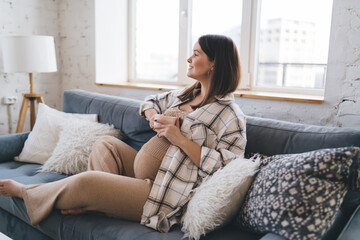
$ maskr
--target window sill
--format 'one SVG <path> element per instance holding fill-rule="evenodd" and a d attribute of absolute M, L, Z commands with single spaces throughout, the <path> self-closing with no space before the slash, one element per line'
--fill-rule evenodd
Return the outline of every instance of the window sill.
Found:
<path fill-rule="evenodd" d="M 325 100 L 323 96 L 314 95 L 296 94 L 291 93 L 269 92 L 256 91 L 244 90 L 238 90 L 233 94 L 237 97 L 250 98 L 259 99 L 274 100 L 287 101 L 302 102 L 317 103 L 321 103 Z M 152 90 L 169 91 L 183 88 L 186 86 L 172 85 L 161 84 L 145 83 L 132 83 L 126 82 L 128 83 L 117 84 L 95 83 L 96 85 L 101 86 L 108 86 L 121 87 L 130 88 L 145 89 Z"/>
<path fill-rule="evenodd" d="M 317 103 L 321 103 L 325 100 L 323 96 L 316 95 L 298 94 L 291 93 L 271 92 L 254 91 L 246 90 L 238 90 L 240 91 L 236 91 L 234 95 L 238 97 L 250 98 L 263 99 L 273 100 L 288 101 L 302 102 Z"/>

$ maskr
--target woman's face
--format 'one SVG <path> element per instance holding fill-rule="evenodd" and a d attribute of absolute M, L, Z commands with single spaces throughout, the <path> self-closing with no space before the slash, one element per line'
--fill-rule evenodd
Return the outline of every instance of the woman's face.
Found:
<path fill-rule="evenodd" d="M 187 74 L 188 77 L 201 81 L 202 80 L 209 79 L 210 77 L 210 70 L 212 71 L 213 70 L 214 62 L 209 60 L 207 55 L 205 54 L 201 48 L 199 43 L 197 42 L 196 42 L 193 49 L 193 55 L 189 57 L 187 61 L 189 64 L 189 66 Z"/>

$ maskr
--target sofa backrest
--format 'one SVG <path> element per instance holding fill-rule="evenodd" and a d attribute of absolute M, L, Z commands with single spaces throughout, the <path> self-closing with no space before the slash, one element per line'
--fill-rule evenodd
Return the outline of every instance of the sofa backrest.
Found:
<path fill-rule="evenodd" d="M 261 153 L 270 156 L 270 155 L 287 153 L 286 154 L 306 152 L 318 149 L 351 146 L 360 146 L 360 128 L 348 128 L 332 127 L 316 126 L 269 119 L 247 116 L 247 141 L 246 153 Z"/>
<path fill-rule="evenodd" d="M 247 142 L 246 153 L 261 153 L 267 155 L 286 153 L 299 153 L 318 149 L 327 148 L 349 146 L 360 146 L 360 128 L 338 128 L 307 125 L 269 119 L 247 116 Z M 129 138 L 124 141 L 137 150 L 155 134 L 151 129 L 147 121 L 139 115 L 139 107 L 142 101 L 78 90 L 69 90 L 64 92 L 63 105 L 64 112 L 90 114 L 98 114 L 99 118 L 99 122 L 104 123 L 112 124 L 123 132 Z"/>
<path fill-rule="evenodd" d="M 98 114 L 99 123 L 106 123 L 114 125 L 118 129 L 122 131 L 128 138 L 124 141 L 138 151 L 143 144 L 149 140 L 155 134 L 149 126 L 149 122 L 139 115 L 139 107 L 142 101 L 102 94 L 80 90 L 69 90 L 64 92 L 63 105 L 63 111 L 70 113 L 93 114 Z"/>

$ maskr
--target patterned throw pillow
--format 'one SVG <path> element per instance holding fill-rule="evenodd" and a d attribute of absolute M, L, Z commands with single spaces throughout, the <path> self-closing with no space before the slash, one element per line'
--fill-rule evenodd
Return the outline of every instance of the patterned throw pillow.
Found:
<path fill-rule="evenodd" d="M 262 159 L 260 170 L 248 192 L 247 196 L 241 209 L 235 221 L 237 225 L 244 229 L 259 233 L 273 232 L 289 239 L 320 239 L 331 226 L 334 221 L 337 212 L 349 187 L 355 188 L 359 188 L 357 176 L 359 166 L 360 148 L 356 147 L 346 147 L 344 148 L 326 149 L 298 154 L 291 154 L 277 155 Z"/>

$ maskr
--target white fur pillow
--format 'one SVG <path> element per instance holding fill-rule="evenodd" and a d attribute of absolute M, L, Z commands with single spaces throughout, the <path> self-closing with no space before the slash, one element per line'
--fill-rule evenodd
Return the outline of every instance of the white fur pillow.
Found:
<path fill-rule="evenodd" d="M 217 171 L 211 176 L 207 177 L 199 187 L 194 190 L 194 194 L 188 204 L 187 209 L 182 218 L 182 230 L 185 234 L 184 237 L 188 237 L 191 239 L 200 239 L 201 235 L 204 235 L 215 229 L 224 225 L 234 217 L 241 205 L 257 171 L 259 166 L 259 161 L 254 162 L 249 159 L 238 158 L 232 161 L 223 168 Z"/>
<path fill-rule="evenodd" d="M 40 169 L 41 172 L 50 172 L 63 173 L 68 175 L 72 174 L 76 174 L 87 170 L 88 160 L 93 144 L 99 137 L 108 135 L 116 137 L 120 139 L 124 138 L 120 130 L 114 128 L 114 126 L 110 125 L 92 122 L 75 119 L 65 121 L 62 126 L 62 130 L 60 131 L 59 140 L 51 156 Z"/>
<path fill-rule="evenodd" d="M 39 103 L 38 111 L 36 121 L 32 131 L 30 133 L 19 156 L 14 158 L 17 161 L 35 163 L 43 164 L 51 155 L 58 141 L 58 136 L 61 129 L 62 123 L 67 119 L 85 119 L 92 122 L 97 122 L 98 117 L 97 114 L 75 114 L 62 112 L 55 109 L 51 108 L 44 104 Z"/>

